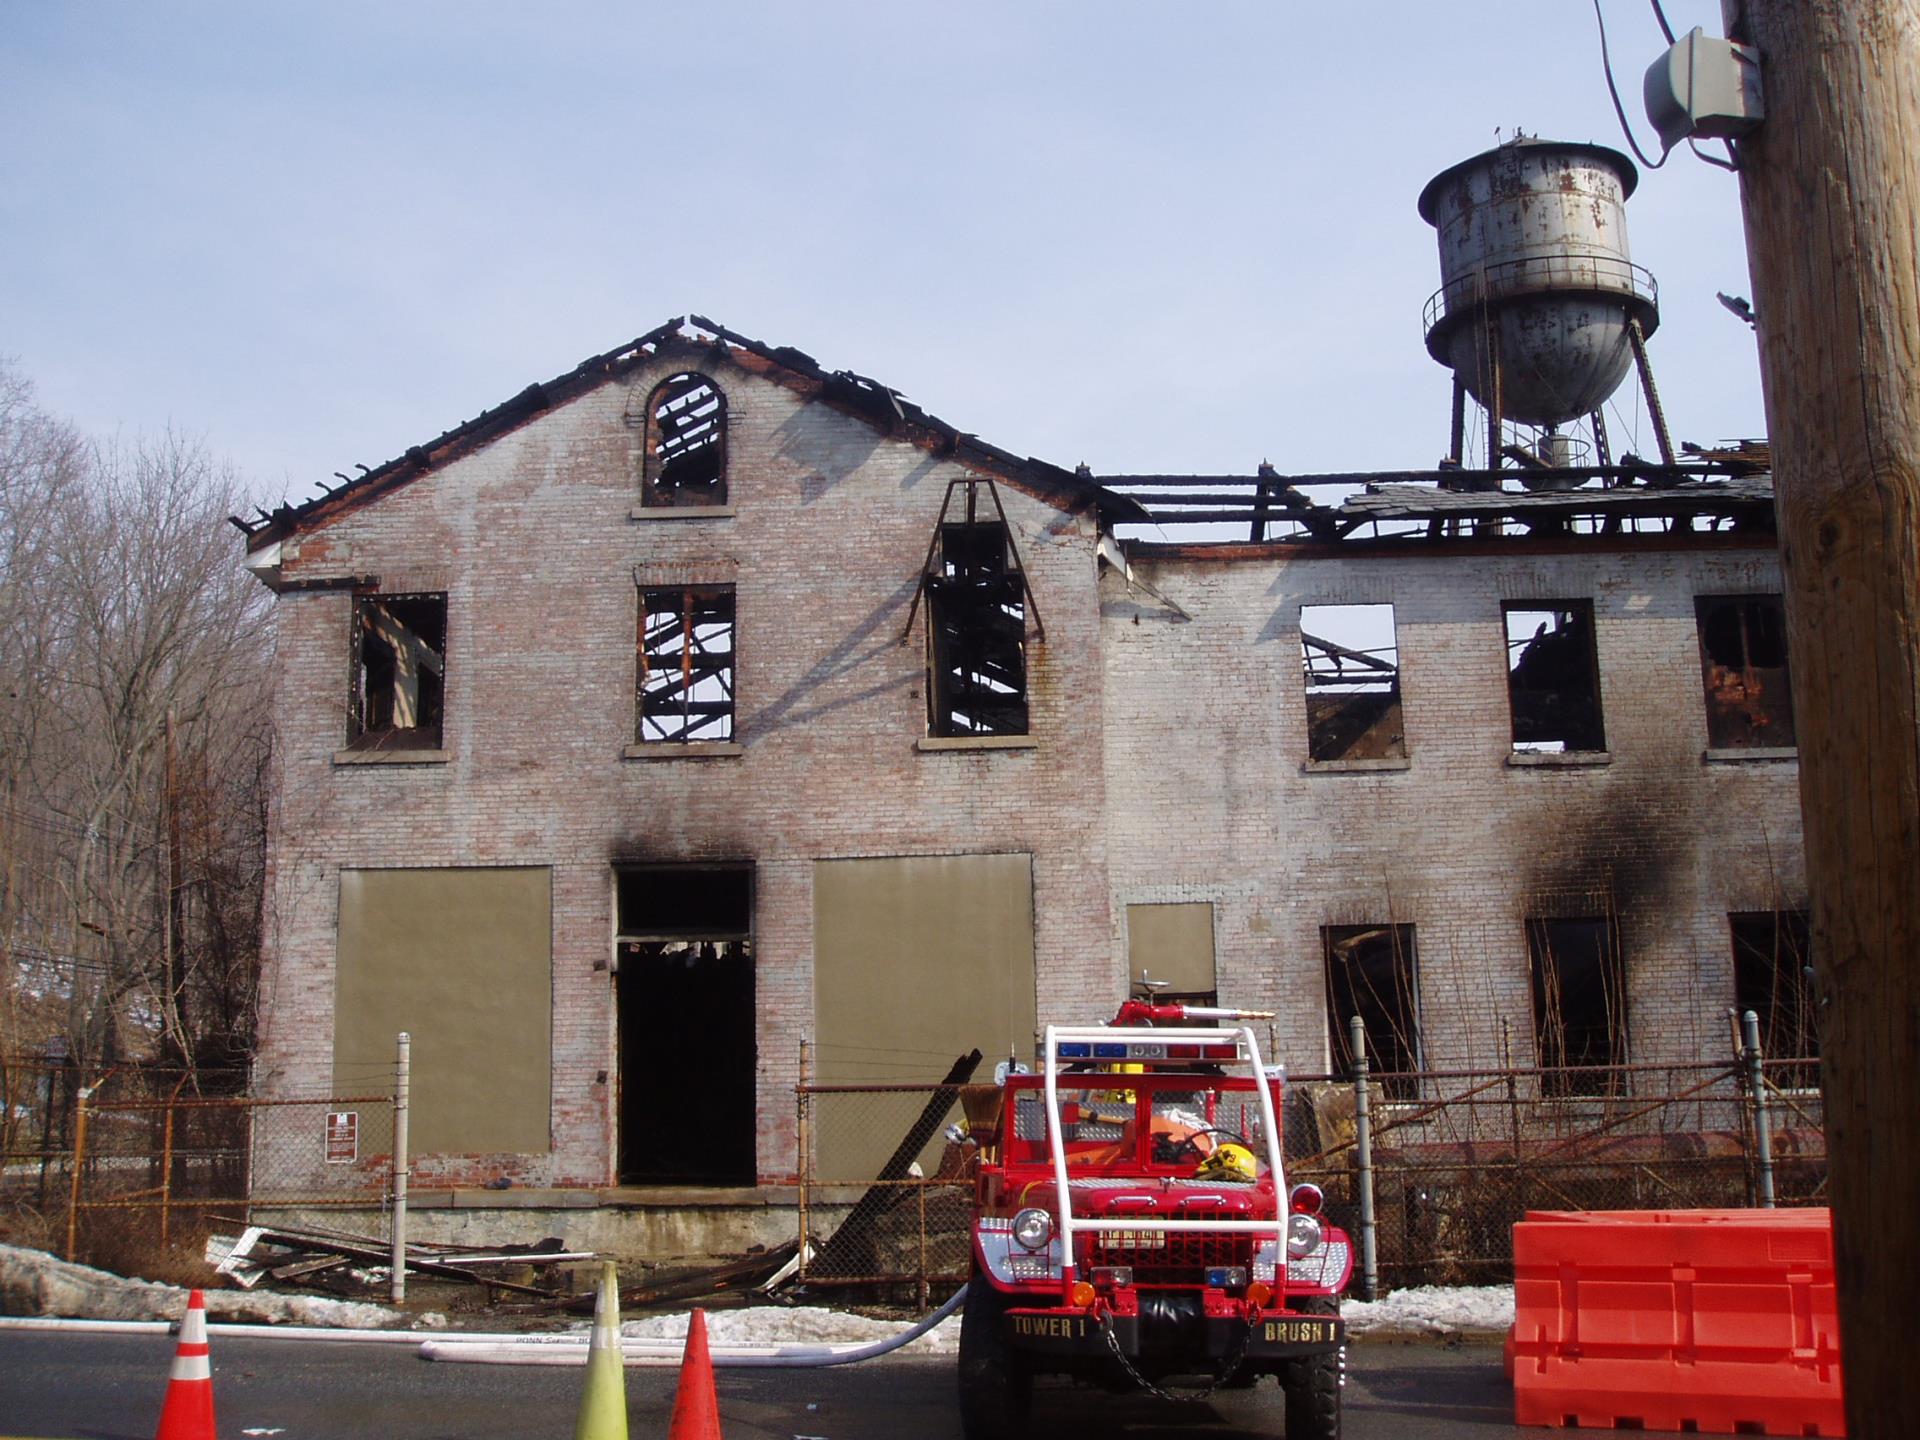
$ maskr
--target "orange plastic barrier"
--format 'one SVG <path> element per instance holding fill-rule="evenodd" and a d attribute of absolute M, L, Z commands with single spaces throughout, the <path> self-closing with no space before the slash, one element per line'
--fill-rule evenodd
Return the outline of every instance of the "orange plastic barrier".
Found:
<path fill-rule="evenodd" d="M 1830 1211 L 1812 1210 L 1532 1212 L 1514 1230 L 1516 1320 L 1510 1343 L 1516 1424 L 1831 1438 L 1845 1435 Z"/>

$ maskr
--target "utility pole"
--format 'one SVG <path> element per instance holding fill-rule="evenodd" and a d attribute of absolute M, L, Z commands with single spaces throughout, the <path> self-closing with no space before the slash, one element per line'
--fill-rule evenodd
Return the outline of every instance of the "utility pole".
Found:
<path fill-rule="evenodd" d="M 1729 38 L 1758 47 L 1766 118 L 1739 147 L 1740 176 L 1772 453 L 1790 637 L 1820 1027 L 1849 1435 L 1856 1440 L 1920 1436 L 1920 1400 L 1908 1321 L 1920 1268 L 1920 760 L 1920 0 L 1722 0 Z"/>

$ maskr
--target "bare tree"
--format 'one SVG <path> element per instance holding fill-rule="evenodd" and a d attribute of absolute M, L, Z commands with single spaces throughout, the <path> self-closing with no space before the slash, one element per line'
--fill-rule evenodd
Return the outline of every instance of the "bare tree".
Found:
<path fill-rule="evenodd" d="M 8 709 L 4 735 L 9 828 L 20 877 L 5 897 L 10 954 L 31 956 L 54 975 L 66 1001 L 59 1026 L 76 1058 L 111 1063 L 132 1036 L 174 1064 L 236 1063 L 250 1048 L 261 870 L 262 784 L 266 768 L 267 608 L 259 588 L 235 564 L 222 517 L 242 504 L 238 479 L 199 442 L 171 432 L 151 440 L 88 446 L 34 410 L 17 380 L 11 384 L 19 451 L 51 457 L 13 467 L 24 476 L 10 505 L 31 525 L 10 527 L 5 604 Z"/>

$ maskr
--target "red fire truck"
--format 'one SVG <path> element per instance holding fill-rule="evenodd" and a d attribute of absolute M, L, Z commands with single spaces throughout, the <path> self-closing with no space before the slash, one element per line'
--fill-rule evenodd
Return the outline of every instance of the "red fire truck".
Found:
<path fill-rule="evenodd" d="M 980 1146 L 970 1281 L 960 1336 L 959 1395 L 967 1440 L 1003 1440 L 1024 1434 L 1034 1376 L 1053 1372 L 1118 1390 L 1251 1385 L 1270 1374 L 1284 1390 L 1287 1440 L 1338 1440 L 1345 1355 L 1339 1301 L 1352 1269 L 1349 1238 L 1322 1218 L 1318 1187 L 1285 1185 L 1280 1122 L 1282 1074 L 1263 1065 L 1251 1025 L 1219 1026 L 1266 1017 L 1255 1012 L 1137 1001 L 1126 1002 L 1109 1026 L 1047 1028 L 1040 1074 L 1006 1074 L 995 1114 L 974 1119 L 971 1138 Z"/>

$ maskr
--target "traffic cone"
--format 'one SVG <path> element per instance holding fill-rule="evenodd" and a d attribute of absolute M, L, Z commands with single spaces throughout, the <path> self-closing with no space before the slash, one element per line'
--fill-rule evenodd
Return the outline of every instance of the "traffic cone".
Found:
<path fill-rule="evenodd" d="M 718 1414 L 717 1396 L 703 1310 L 695 1309 L 691 1313 L 688 1333 L 667 1440 L 722 1440 Z"/>
<path fill-rule="evenodd" d="M 200 1289 L 191 1290 L 155 1440 L 216 1440 L 215 1417 L 204 1296 Z"/>
<path fill-rule="evenodd" d="M 574 1431 L 575 1440 L 628 1440 L 623 1348 L 621 1344 L 617 1276 L 615 1264 L 608 1262 L 604 1264 L 589 1345 L 585 1385 Z"/>

